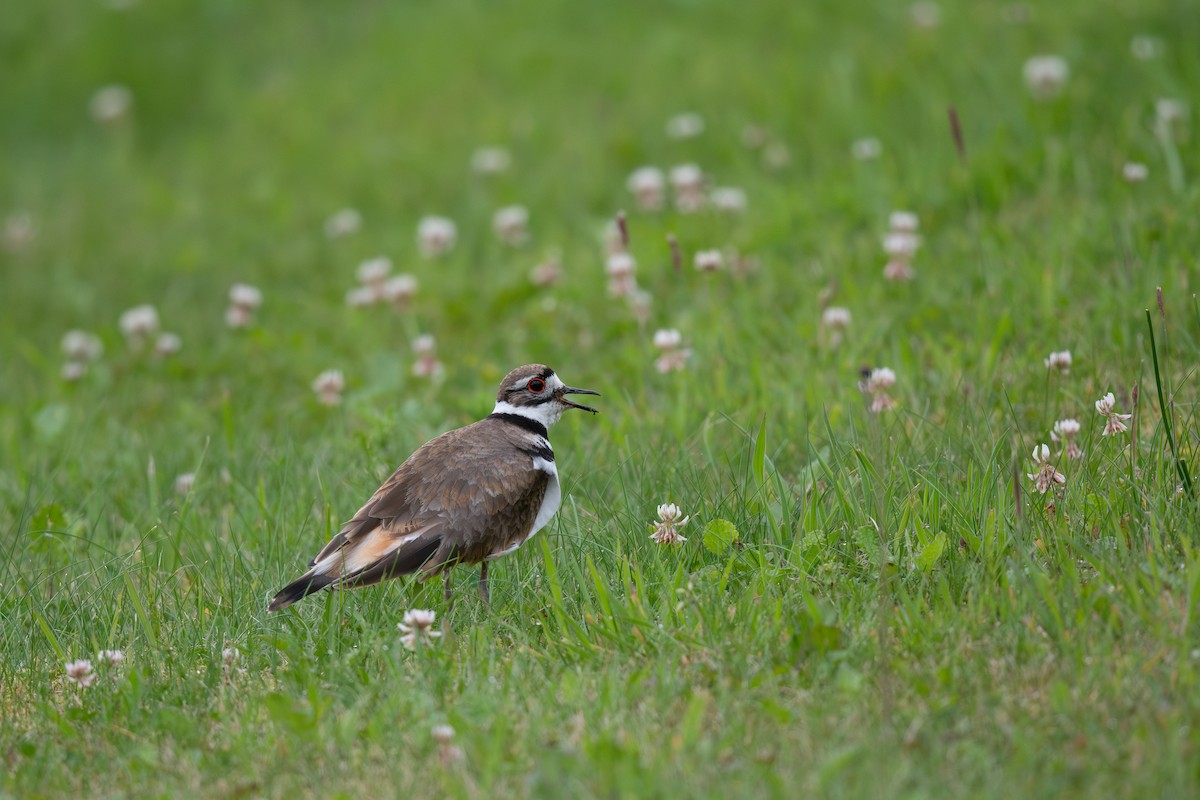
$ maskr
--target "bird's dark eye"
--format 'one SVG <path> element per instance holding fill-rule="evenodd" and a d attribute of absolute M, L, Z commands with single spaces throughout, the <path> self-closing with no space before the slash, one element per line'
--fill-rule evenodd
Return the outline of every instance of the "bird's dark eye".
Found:
<path fill-rule="evenodd" d="M 535 394 L 541 393 L 545 388 L 545 382 L 540 378 L 531 378 L 526 385 L 527 390 Z"/>

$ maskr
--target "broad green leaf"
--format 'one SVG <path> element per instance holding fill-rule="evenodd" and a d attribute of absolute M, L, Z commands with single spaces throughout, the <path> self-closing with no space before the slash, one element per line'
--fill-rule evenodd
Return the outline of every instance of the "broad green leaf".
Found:
<path fill-rule="evenodd" d="M 915 561 L 920 568 L 926 571 L 931 570 L 943 553 L 945 549 L 947 541 L 947 536 L 945 532 L 941 532 L 925 545 L 916 557 Z"/>
<path fill-rule="evenodd" d="M 706 549 L 716 554 L 721 554 L 739 540 L 739 534 L 733 523 L 723 519 L 714 519 L 707 524 L 703 533 L 703 544 Z"/>

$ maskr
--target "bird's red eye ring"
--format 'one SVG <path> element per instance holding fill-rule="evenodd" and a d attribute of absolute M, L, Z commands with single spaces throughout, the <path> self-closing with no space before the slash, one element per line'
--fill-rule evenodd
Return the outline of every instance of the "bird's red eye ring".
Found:
<path fill-rule="evenodd" d="M 545 388 L 545 382 L 540 378 L 531 378 L 528 382 L 526 387 L 528 391 L 537 394 L 542 392 Z"/>

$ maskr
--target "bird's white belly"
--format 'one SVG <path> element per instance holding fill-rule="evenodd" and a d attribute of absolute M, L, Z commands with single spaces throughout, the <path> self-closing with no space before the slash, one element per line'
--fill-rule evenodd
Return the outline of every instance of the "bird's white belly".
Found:
<path fill-rule="evenodd" d="M 561 489 L 556 466 L 554 462 L 535 457 L 533 461 L 535 467 L 549 474 L 549 480 L 545 494 L 532 526 L 528 534 L 520 540 L 505 549 L 491 554 L 488 559 L 495 559 L 512 553 L 547 524 L 557 511 L 561 503 Z"/>

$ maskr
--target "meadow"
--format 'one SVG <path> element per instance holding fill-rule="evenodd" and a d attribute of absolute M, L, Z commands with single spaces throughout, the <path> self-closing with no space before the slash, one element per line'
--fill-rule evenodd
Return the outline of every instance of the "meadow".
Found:
<path fill-rule="evenodd" d="M 0 762 L 0 797 L 1193 797 L 1200 793 L 1200 568 L 1196 414 L 1200 311 L 1194 292 L 1200 240 L 1195 90 L 1200 84 L 1200 16 L 1191 0 L 942 3 L 472 0 L 269 4 L 215 0 L 16 0 L 0 19 Z M 552 431 L 565 499 L 555 520 L 517 553 L 491 564 L 491 605 L 477 597 L 473 570 L 455 571 L 453 608 L 436 580 L 320 594 L 270 616 L 265 605 L 416 446 L 490 412 L 500 377 L 524 362 L 547 362 L 570 384 L 599 390 L 599 416 L 571 413 Z M 434 611 L 437 634 L 407 645 L 397 625 L 415 608 Z M 689 518 L 673 543 L 656 522 L 668 502 Z"/>

